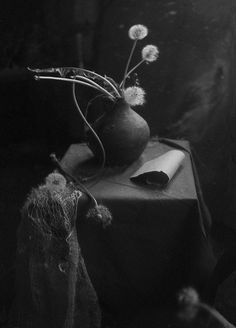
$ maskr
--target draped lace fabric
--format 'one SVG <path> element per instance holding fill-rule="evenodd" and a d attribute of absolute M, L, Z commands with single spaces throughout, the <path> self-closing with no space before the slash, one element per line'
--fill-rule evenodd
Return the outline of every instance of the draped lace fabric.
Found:
<path fill-rule="evenodd" d="M 32 190 L 23 208 L 22 215 L 22 221 L 18 231 L 16 289 L 17 291 L 11 326 L 22 328 L 48 328 L 72 328 L 76 327 L 85 328 L 95 328 L 100 327 L 100 311 L 96 293 L 88 275 L 78 242 L 75 221 L 76 221 L 78 200 L 81 196 L 81 192 L 77 190 L 71 185 L 67 185 L 65 189 L 59 192 L 50 190 L 44 185 Z"/>

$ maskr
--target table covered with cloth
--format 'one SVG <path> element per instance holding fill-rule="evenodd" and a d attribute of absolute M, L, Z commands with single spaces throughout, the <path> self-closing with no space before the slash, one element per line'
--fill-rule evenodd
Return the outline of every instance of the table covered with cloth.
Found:
<path fill-rule="evenodd" d="M 200 289 L 205 285 L 215 263 L 208 240 L 208 232 L 209 224 L 199 184 L 191 157 L 190 147 L 188 141 L 165 140 L 151 140 L 140 158 L 130 166 L 124 167 L 105 168 L 103 174 L 91 181 L 87 182 L 86 186 L 100 204 L 107 206 L 113 215 L 112 224 L 105 229 L 95 224 L 83 214 L 83 210 L 78 212 L 77 223 L 78 238 L 89 275 L 97 293 L 100 304 L 111 311 L 123 311 L 127 309 L 158 304 L 174 299 L 178 288 L 191 284 Z M 186 155 L 179 169 L 169 183 L 164 187 L 136 183 L 131 181 L 129 177 L 144 163 L 163 154 L 172 149 L 182 149 Z M 88 167 L 92 154 L 86 144 L 74 144 L 69 147 L 61 162 L 64 169 L 74 176 L 80 176 L 84 174 L 84 167 Z"/>

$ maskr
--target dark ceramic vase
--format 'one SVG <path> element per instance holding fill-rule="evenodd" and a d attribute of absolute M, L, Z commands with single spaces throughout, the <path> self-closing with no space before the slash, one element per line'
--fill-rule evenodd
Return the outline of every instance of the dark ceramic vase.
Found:
<path fill-rule="evenodd" d="M 147 144 L 150 136 L 150 130 L 146 121 L 130 107 L 127 103 L 122 100 L 118 100 L 114 106 L 94 123 L 93 127 L 102 142 L 106 155 L 106 164 L 112 166 L 118 165 L 120 166 L 130 164 L 139 158 Z M 88 144 L 96 157 L 101 159 L 101 149 L 91 132 L 88 135 Z"/>

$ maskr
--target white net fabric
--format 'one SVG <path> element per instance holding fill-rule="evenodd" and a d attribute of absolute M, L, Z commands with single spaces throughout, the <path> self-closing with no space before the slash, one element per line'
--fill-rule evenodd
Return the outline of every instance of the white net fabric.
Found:
<path fill-rule="evenodd" d="M 58 175 L 53 177 L 53 182 L 46 179 L 46 183 L 32 190 L 23 207 L 21 224 L 18 230 L 18 243 L 16 273 L 16 284 L 17 294 L 10 327 L 24 328 L 28 327 L 37 328 L 61 328 L 96 328 L 100 327 L 100 310 L 96 293 L 90 280 L 81 252 L 77 237 L 76 224 L 78 205 L 82 192 L 76 189 L 72 183 L 67 183 Z"/>

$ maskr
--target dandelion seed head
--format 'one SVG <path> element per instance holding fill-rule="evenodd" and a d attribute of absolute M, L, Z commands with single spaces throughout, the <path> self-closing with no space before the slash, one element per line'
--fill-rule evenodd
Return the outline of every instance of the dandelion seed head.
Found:
<path fill-rule="evenodd" d="M 124 90 L 124 96 L 125 100 L 129 105 L 134 106 L 139 105 L 143 105 L 145 102 L 145 92 L 141 87 L 133 86 L 132 87 L 128 87 L 128 88 Z"/>
<path fill-rule="evenodd" d="M 139 24 L 131 26 L 128 32 L 129 37 L 131 38 L 129 39 L 135 40 L 139 40 L 143 39 L 147 36 L 148 32 L 148 30 L 146 26 Z"/>
<path fill-rule="evenodd" d="M 145 46 L 142 50 L 142 58 L 147 62 L 151 62 L 156 61 L 159 56 L 159 48 L 158 50 L 157 46 L 153 45 L 149 45 Z"/>
<path fill-rule="evenodd" d="M 55 172 L 53 172 L 46 177 L 45 182 L 46 187 L 51 191 L 61 192 L 64 191 L 64 190 L 66 186 L 66 180 L 64 176 L 59 173 Z"/>

